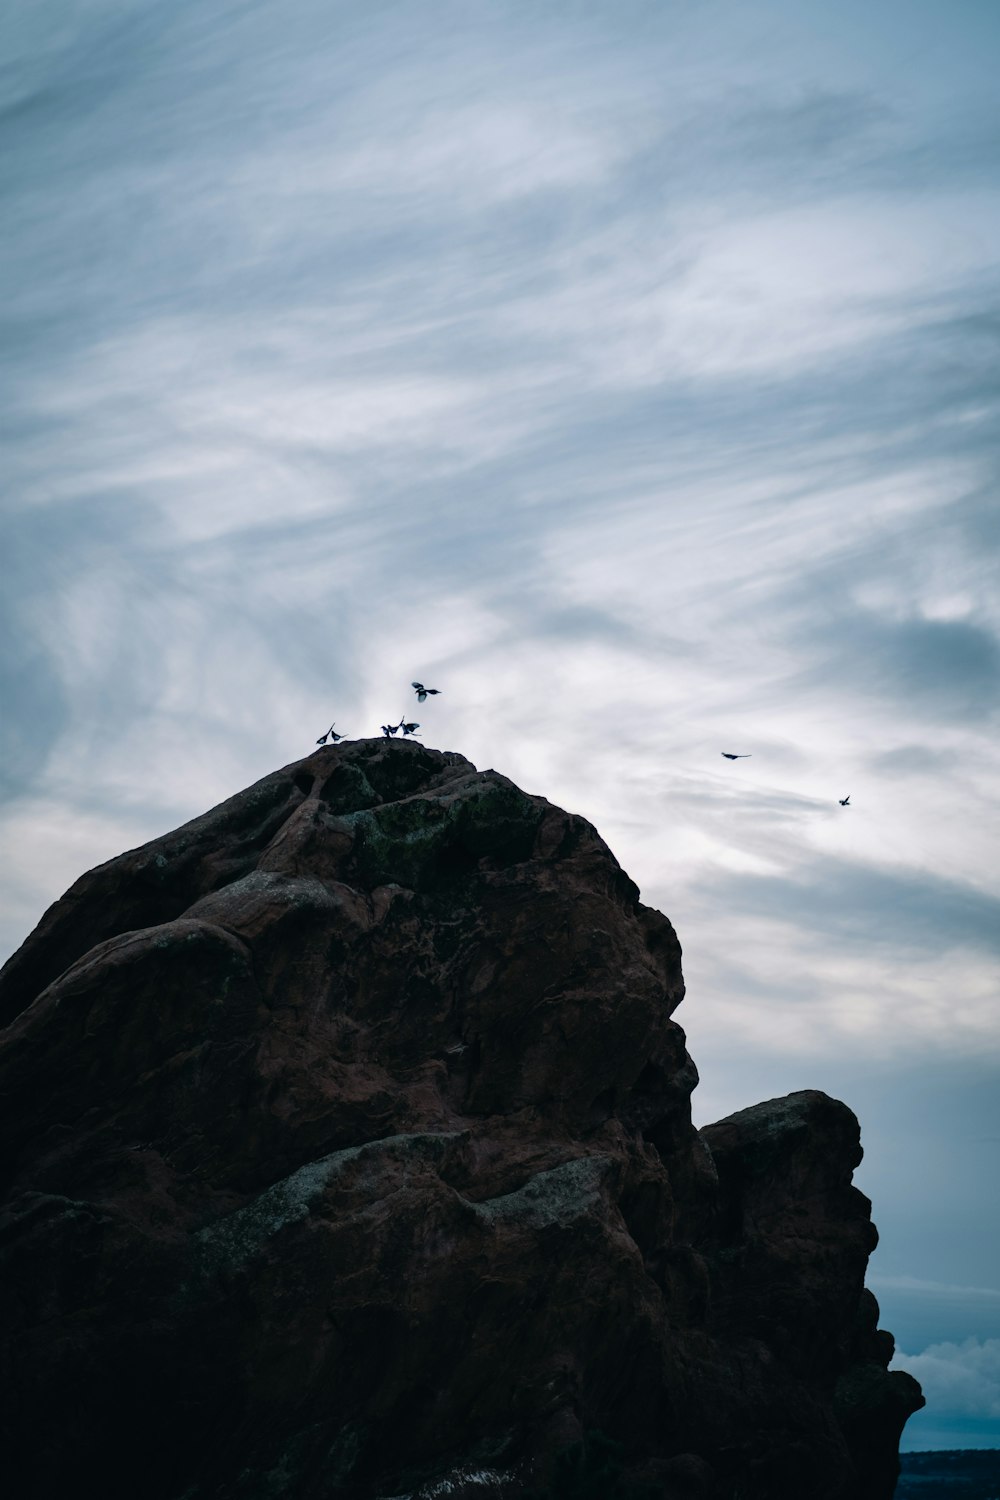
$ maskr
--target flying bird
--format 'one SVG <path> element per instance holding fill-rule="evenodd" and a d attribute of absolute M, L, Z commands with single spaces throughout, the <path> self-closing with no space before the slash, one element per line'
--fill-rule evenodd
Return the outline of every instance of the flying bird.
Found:
<path fill-rule="evenodd" d="M 384 736 L 394 736 L 402 726 L 402 723 L 395 725 L 382 725 L 382 731 Z"/>
<path fill-rule="evenodd" d="M 740 758 L 752 758 L 751 754 L 735 754 L 727 752 L 719 752 L 723 757 L 732 760 Z"/>
<path fill-rule="evenodd" d="M 438 695 L 441 690 L 426 687 L 421 683 L 412 681 L 411 686 L 415 689 L 418 701 L 423 703 L 429 695 Z"/>
<path fill-rule="evenodd" d="M 850 794 L 843 799 L 839 799 L 839 805 L 844 806 L 848 806 L 850 802 Z"/>
<path fill-rule="evenodd" d="M 404 736 L 413 734 L 420 727 L 419 723 L 413 722 L 401 722 L 400 726 L 402 729 Z"/>
<path fill-rule="evenodd" d="M 328 739 L 334 744 L 344 737 L 343 735 L 335 732 L 333 723 L 329 730 L 324 733 L 316 742 L 317 745 L 325 745 Z"/>

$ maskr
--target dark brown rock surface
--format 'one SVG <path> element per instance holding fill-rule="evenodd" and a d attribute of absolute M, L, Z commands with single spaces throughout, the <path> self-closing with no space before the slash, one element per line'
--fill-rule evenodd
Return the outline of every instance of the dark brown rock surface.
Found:
<path fill-rule="evenodd" d="M 80 878 L 0 975 L 1 1405 L 5 1470 L 24 1500 L 82 1493 L 175 1500 L 597 1493 L 682 1500 L 888 1500 L 902 1422 L 922 1402 L 915 1381 L 885 1369 L 893 1348 L 862 1281 L 875 1230 L 850 1174 L 860 1158 L 857 1122 L 846 1107 L 814 1091 L 753 1107 L 698 1134 L 689 1118 L 696 1073 L 672 1014 L 683 995 L 679 945 L 667 919 L 647 907 L 591 826 L 454 755 L 383 739 L 323 748 L 191 823 Z"/>

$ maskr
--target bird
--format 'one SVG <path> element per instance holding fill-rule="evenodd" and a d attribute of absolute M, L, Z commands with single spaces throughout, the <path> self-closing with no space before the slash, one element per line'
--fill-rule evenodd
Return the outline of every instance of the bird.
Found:
<path fill-rule="evenodd" d="M 413 722 L 401 722 L 400 726 L 402 729 L 404 736 L 413 734 L 420 727 L 419 723 Z"/>
<path fill-rule="evenodd" d="M 844 806 L 848 806 L 850 802 L 850 793 L 848 796 L 843 799 L 839 799 L 839 805 Z"/>
<path fill-rule="evenodd" d="M 426 687 L 421 683 L 412 681 L 411 685 L 415 690 L 419 702 L 424 702 L 429 695 L 438 695 L 441 690 Z"/>
<path fill-rule="evenodd" d="M 393 736 L 397 733 L 401 726 L 401 723 L 396 725 L 382 725 L 382 731 L 384 736 Z"/>
<path fill-rule="evenodd" d="M 330 728 L 316 742 L 317 745 L 325 745 L 328 737 L 334 745 L 345 736 L 335 732 L 333 723 Z"/>
<path fill-rule="evenodd" d="M 740 758 L 752 758 L 751 754 L 735 754 L 728 752 L 719 752 L 723 757 L 732 760 Z"/>

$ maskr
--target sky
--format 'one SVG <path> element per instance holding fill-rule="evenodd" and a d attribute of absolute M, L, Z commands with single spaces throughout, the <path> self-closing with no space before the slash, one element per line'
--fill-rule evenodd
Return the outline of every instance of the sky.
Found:
<path fill-rule="evenodd" d="M 332 718 L 352 738 L 412 711 L 411 678 L 442 689 L 419 710 L 423 737 L 589 818 L 683 942 L 688 996 L 679 1014 L 700 1071 L 696 1123 L 799 1088 L 824 1088 L 858 1112 L 867 1159 L 857 1174 L 882 1235 L 868 1280 L 929 1405 L 907 1425 L 904 1448 L 1000 1447 L 1000 876 L 997 872 L 1000 452 L 1000 9 L 987 0 L 380 0 L 11 0 L 0 15 L 0 437 L 4 450 L 0 659 L 0 958 L 84 869 L 172 828 L 310 749 Z"/>

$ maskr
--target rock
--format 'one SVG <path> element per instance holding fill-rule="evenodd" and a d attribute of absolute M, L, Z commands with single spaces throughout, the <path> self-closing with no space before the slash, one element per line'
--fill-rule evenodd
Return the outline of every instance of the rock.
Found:
<path fill-rule="evenodd" d="M 851 1185 L 852 1172 L 862 1159 L 858 1122 L 846 1106 L 817 1091 L 806 1091 L 754 1106 L 702 1130 L 719 1174 L 718 1220 L 713 1251 L 713 1321 L 726 1330 L 761 1341 L 786 1368 L 807 1380 L 824 1380 L 831 1386 L 848 1359 L 869 1255 L 877 1243 L 869 1200 Z"/>
<path fill-rule="evenodd" d="M 2 1164 L 0 1406 L 6 1470 L 26 1500 L 97 1488 L 106 1499 L 230 1500 L 547 1495 L 600 1480 L 607 1497 L 889 1500 L 901 1422 L 922 1401 L 915 1383 L 887 1372 L 886 1342 L 862 1278 L 874 1237 L 867 1201 L 849 1182 L 860 1155 L 857 1124 L 846 1107 L 813 1092 L 755 1107 L 698 1134 L 688 1104 L 698 1076 L 672 1015 L 684 994 L 678 941 L 667 919 L 648 908 L 591 826 L 456 756 L 383 739 L 328 746 L 182 828 L 81 877 L 0 974 L 0 1131 Z"/>

